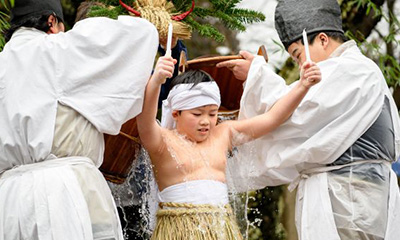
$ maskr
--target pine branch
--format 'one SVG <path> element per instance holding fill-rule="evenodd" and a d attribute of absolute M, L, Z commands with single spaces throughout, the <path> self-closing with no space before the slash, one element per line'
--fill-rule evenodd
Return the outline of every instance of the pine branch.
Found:
<path fill-rule="evenodd" d="M 9 13 L 12 6 L 14 6 L 14 0 L 1 0 L 0 3 L 0 52 L 2 51 L 5 44 L 4 32 L 9 29 L 10 25 L 9 20 Z"/>
<path fill-rule="evenodd" d="M 205 6 L 196 6 L 191 14 L 191 18 L 184 19 L 183 22 L 189 25 L 193 29 L 199 32 L 201 36 L 210 37 L 214 38 L 217 41 L 223 41 L 224 37 L 219 33 L 217 29 L 209 24 L 203 24 L 194 19 L 207 19 L 211 20 L 214 19 L 220 22 L 229 29 L 232 30 L 245 31 L 246 27 L 245 24 L 250 24 L 256 22 L 260 22 L 265 20 L 265 16 L 261 13 L 253 10 L 238 8 L 236 8 L 237 4 L 241 2 L 241 0 L 208 0 L 209 4 Z M 97 2 L 105 3 L 105 6 L 113 6 L 119 9 L 102 9 L 99 7 L 91 9 L 89 16 L 106 16 L 114 18 L 120 14 L 127 14 L 126 10 L 119 6 L 119 0 L 97 0 Z M 192 5 L 192 0 L 169 0 L 173 3 L 175 8 L 171 13 L 182 13 L 188 11 Z M 136 0 L 124 0 L 124 3 L 130 6 L 133 6 Z"/>
<path fill-rule="evenodd" d="M 209 24 L 201 24 L 196 21 L 191 17 L 189 17 L 185 19 L 185 23 L 186 22 L 192 26 L 192 27 L 198 31 L 201 36 L 206 37 L 213 38 L 218 42 L 222 42 L 226 39 L 225 38 L 216 28 Z"/>
<path fill-rule="evenodd" d="M 178 13 L 179 12 L 184 12 L 188 10 L 187 8 L 190 6 L 191 6 L 192 0 L 173 0 L 172 2 L 174 5 Z"/>
<path fill-rule="evenodd" d="M 265 16 L 263 14 L 253 10 L 243 9 L 234 9 L 231 15 L 234 16 L 239 19 L 239 21 L 245 24 L 251 24 L 257 22 L 261 22 L 265 20 Z"/>
<path fill-rule="evenodd" d="M 93 6 L 88 13 L 88 17 L 108 17 L 113 19 L 117 19 L 119 15 L 124 14 L 124 10 L 120 7 L 116 7 L 111 9 L 102 7 L 100 6 Z"/>
<path fill-rule="evenodd" d="M 242 0 L 208 0 L 212 5 L 208 8 L 196 7 L 192 14 L 200 18 L 214 18 L 220 20 L 228 29 L 232 30 L 245 31 L 246 28 L 244 24 L 250 24 L 254 22 L 260 22 L 265 20 L 265 16 L 261 13 L 253 10 L 246 9 L 236 8 L 236 5 Z M 191 26 L 196 29 L 197 29 L 197 26 Z"/>
<path fill-rule="evenodd" d="M 250 24 L 254 22 L 260 22 L 265 20 L 265 16 L 258 12 L 252 10 L 244 9 L 229 9 L 224 12 L 220 10 L 200 8 L 198 6 L 192 13 L 200 18 L 211 18 L 209 17 L 220 19 L 228 29 L 234 30 L 245 31 L 246 27 L 245 28 L 244 24 Z"/>

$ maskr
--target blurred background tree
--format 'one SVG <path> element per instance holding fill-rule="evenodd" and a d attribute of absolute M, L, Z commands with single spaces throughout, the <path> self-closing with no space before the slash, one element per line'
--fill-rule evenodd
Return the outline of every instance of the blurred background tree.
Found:
<path fill-rule="evenodd" d="M 9 13 L 10 9 L 14 4 L 14 0 L 0 0 L 0 42 L 0 51 L 2 50 L 5 43 L 4 37 L 2 33 L 4 30 L 8 29 L 10 25 L 9 22 Z"/>

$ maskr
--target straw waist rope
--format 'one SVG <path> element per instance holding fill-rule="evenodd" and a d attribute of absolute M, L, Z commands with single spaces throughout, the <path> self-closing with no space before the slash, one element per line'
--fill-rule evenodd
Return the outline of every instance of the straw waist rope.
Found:
<path fill-rule="evenodd" d="M 41 169 L 56 167 L 75 165 L 82 164 L 88 164 L 92 166 L 95 166 L 93 162 L 90 158 L 86 157 L 76 156 L 72 156 L 74 157 L 70 157 L 58 158 L 50 159 L 40 162 L 21 165 L 19 165 L 7 170 L 0 171 L 0 179 L 4 179 L 10 177 L 24 174 L 24 173 L 36 170 Z"/>
<path fill-rule="evenodd" d="M 358 161 L 342 165 L 328 166 L 314 168 L 301 171 L 298 177 L 293 180 L 288 187 L 288 190 L 291 192 L 298 186 L 301 180 L 306 179 L 313 175 L 332 171 L 341 169 L 347 167 L 352 166 L 369 163 L 383 164 L 388 166 L 389 168 L 391 163 L 385 160 L 360 160 L 362 161 Z"/>
<path fill-rule="evenodd" d="M 189 215 L 193 214 L 193 215 L 201 213 L 212 214 L 224 214 L 229 216 L 233 214 L 232 208 L 229 204 L 223 205 L 200 204 L 180 203 L 166 202 L 162 202 L 158 204 L 160 208 L 157 213 L 157 216 L 172 216 Z"/>

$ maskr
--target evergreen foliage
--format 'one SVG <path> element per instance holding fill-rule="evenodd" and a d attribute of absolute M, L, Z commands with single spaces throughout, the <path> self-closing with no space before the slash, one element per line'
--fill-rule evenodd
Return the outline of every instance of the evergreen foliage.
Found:
<path fill-rule="evenodd" d="M 9 16 L 10 6 L 11 8 L 14 4 L 14 0 L 0 0 L 0 51 L 2 51 L 4 44 L 5 46 L 5 41 L 3 32 L 9 28 L 10 27 L 9 20 Z"/>
<path fill-rule="evenodd" d="M 190 26 L 194 30 L 198 32 L 201 36 L 211 38 L 219 42 L 223 42 L 225 38 L 212 24 L 202 23 L 197 20 L 205 19 L 209 20 L 214 19 L 223 23 L 228 29 L 232 30 L 243 31 L 246 29 L 245 24 L 250 24 L 256 22 L 265 21 L 265 16 L 261 13 L 253 10 L 237 8 L 237 4 L 242 0 L 211 0 L 200 6 L 201 5 L 196 5 L 192 13 L 182 21 Z M 119 5 L 119 1 L 115 0 L 112 1 L 108 0 L 97 0 L 95 1 L 103 3 L 107 6 L 101 9 L 101 7 L 92 8 L 89 16 L 105 16 L 114 18 L 120 14 L 129 14 L 126 10 Z M 171 13 L 174 15 L 188 11 L 191 8 L 192 0 L 173 0 L 172 3 L 174 4 L 175 10 Z M 135 0 L 134 0 L 125 0 L 124 3 L 132 7 Z M 112 6 L 117 8 L 112 9 L 106 8 Z"/>
<path fill-rule="evenodd" d="M 113 19 L 117 19 L 119 15 L 124 14 L 127 14 L 125 13 L 124 13 L 124 9 L 121 7 L 110 8 L 106 8 L 99 6 L 93 6 L 88 14 L 89 17 L 108 17 Z"/>
<path fill-rule="evenodd" d="M 219 42 L 223 42 L 225 37 L 216 27 L 209 23 L 205 23 L 203 20 L 210 22 L 220 22 L 230 30 L 243 31 L 246 29 L 245 25 L 248 24 L 264 21 L 265 17 L 262 13 L 252 10 L 240 8 L 236 7 L 242 0 L 210 0 L 208 1 L 197 1 L 193 12 L 181 22 L 185 23 L 190 26 L 191 29 L 198 32 L 200 36 L 211 38 Z M 97 17 L 95 16 L 109 17 L 115 19 L 120 15 L 128 14 L 127 10 L 120 6 L 119 0 L 89 0 L 102 3 L 106 6 L 103 7 L 99 6 L 93 6 L 88 14 L 89 17 Z M 14 0 L 1 0 L 0 2 L 3 7 L 0 7 L 0 31 L 6 30 L 9 26 L 9 8 L 10 4 L 13 4 Z M 172 14 L 176 15 L 187 11 L 191 8 L 192 0 L 165 0 L 169 2 L 172 2 L 175 8 Z M 130 6 L 133 6 L 136 0 L 124 0 L 124 3 Z M 5 42 L 2 34 L 0 40 L 0 52 Z M 76 5 L 84 1 L 75 0 L 71 1 Z"/>
<path fill-rule="evenodd" d="M 374 60 L 380 67 L 384 75 L 389 86 L 396 88 L 399 88 L 400 84 L 400 65 L 399 63 L 400 57 L 399 53 L 393 52 L 394 46 L 400 46 L 400 41 L 398 37 L 400 30 L 400 24 L 399 20 L 394 13 L 394 1 L 388 1 L 387 0 L 388 10 L 384 10 L 382 1 L 370 0 L 355 0 L 351 1 L 344 1 L 341 5 L 342 8 L 348 9 L 352 9 L 370 16 L 377 21 L 382 19 L 389 24 L 387 35 L 382 33 L 375 27 L 370 33 L 375 34 L 371 38 L 367 40 L 370 35 L 369 33 L 365 33 L 357 29 L 355 30 L 348 27 L 349 23 L 344 23 L 344 27 L 346 31 L 346 36 L 356 41 L 362 50 L 364 54 Z M 351 18 L 350 10 L 344 17 Z M 396 101 L 398 108 L 400 102 Z M 389 2 L 392 2 L 392 6 L 389 5 Z"/>
<path fill-rule="evenodd" d="M 196 6 L 192 14 L 198 18 L 205 19 L 209 18 L 219 20 L 230 30 L 245 31 L 245 24 L 249 24 L 257 22 L 265 21 L 265 16 L 261 13 L 256 11 L 247 9 L 237 8 L 237 4 L 242 0 L 210 0 L 209 2 L 212 6 L 199 7 L 201 6 Z M 185 21 L 203 36 L 206 37 L 210 37 L 220 42 L 224 41 L 224 37 L 216 28 L 209 24 L 204 24 L 196 23 L 195 17 L 189 16 Z M 184 0 L 182 1 L 173 1 L 174 5 L 178 2 L 186 2 L 186 5 L 192 1 Z"/>

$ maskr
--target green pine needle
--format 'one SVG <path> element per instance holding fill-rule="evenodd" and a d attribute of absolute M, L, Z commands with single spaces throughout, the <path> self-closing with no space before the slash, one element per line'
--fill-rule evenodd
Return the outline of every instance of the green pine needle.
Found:
<path fill-rule="evenodd" d="M 224 26 L 231 30 L 243 31 L 247 30 L 245 24 L 250 24 L 254 22 L 260 22 L 265 20 L 265 16 L 261 13 L 253 10 L 236 8 L 237 4 L 241 2 L 241 0 L 209 0 L 208 4 L 204 4 L 204 6 L 196 5 L 190 16 L 191 18 L 188 17 L 183 21 L 196 31 L 198 31 L 201 36 L 212 38 L 219 42 L 224 41 L 224 36 L 214 27 L 209 24 L 204 24 L 197 21 L 194 19 L 214 19 L 224 24 Z M 93 8 L 89 16 L 107 16 L 112 18 L 116 18 L 118 10 L 98 9 Z M 172 0 L 177 12 L 186 12 L 191 8 L 192 0 Z M 119 0 L 97 0 L 109 6 L 119 6 Z M 124 0 L 125 4 L 132 6 L 132 3 L 136 0 Z M 126 9 L 121 9 L 121 11 L 126 13 Z"/>
<path fill-rule="evenodd" d="M 122 9 L 120 7 L 112 8 L 114 9 L 109 9 L 98 6 L 92 6 L 88 14 L 88 17 L 108 17 L 113 19 L 117 19 L 119 15 L 123 14 L 122 13 Z"/>

